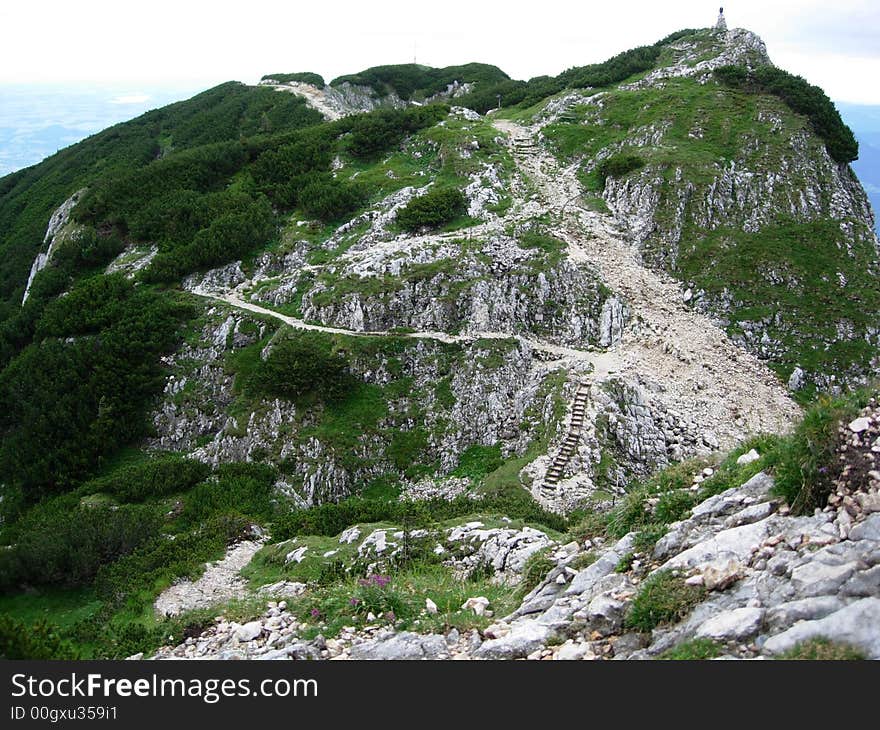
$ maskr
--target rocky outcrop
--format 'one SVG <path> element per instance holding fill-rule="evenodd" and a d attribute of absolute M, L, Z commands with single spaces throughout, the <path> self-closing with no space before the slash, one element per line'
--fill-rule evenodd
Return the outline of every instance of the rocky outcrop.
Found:
<path fill-rule="evenodd" d="M 22 300 L 22 305 L 27 301 L 33 281 L 37 274 L 47 266 L 51 260 L 52 256 L 60 242 L 64 239 L 63 230 L 68 226 L 73 209 L 85 193 L 85 189 L 76 192 L 56 209 L 51 215 L 43 241 L 43 246 L 46 250 L 37 254 L 30 270 Z"/>

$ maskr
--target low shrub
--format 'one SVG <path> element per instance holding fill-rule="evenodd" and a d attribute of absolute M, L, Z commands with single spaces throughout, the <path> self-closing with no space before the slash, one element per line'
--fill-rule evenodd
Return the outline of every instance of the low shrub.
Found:
<path fill-rule="evenodd" d="M 133 610 L 140 610 L 144 602 L 151 602 L 157 586 L 170 583 L 173 579 L 185 576 L 192 577 L 198 574 L 206 561 L 217 558 L 223 552 L 226 546 L 248 535 L 250 531 L 251 521 L 235 513 L 215 514 L 197 529 L 172 536 L 164 535 L 157 536 L 131 553 L 108 565 L 103 566 L 98 572 L 94 583 L 97 595 L 109 609 L 116 609 L 126 605 Z"/>
<path fill-rule="evenodd" d="M 840 164 L 858 160 L 859 145 L 852 131 L 844 122 L 834 104 L 821 88 L 810 84 L 802 78 L 770 65 L 762 65 L 750 70 L 740 66 L 728 66 L 715 69 L 715 76 L 723 84 L 752 93 L 773 94 L 787 104 L 792 111 L 806 116 L 810 121 L 817 135 L 824 140 L 829 155 Z"/>
<path fill-rule="evenodd" d="M 160 521 L 154 510 L 146 506 L 125 505 L 117 507 L 106 505 L 80 506 L 76 497 L 67 496 L 47 501 L 36 506 L 17 523 L 10 537 L 14 540 L 12 547 L 3 551 L 3 563 L 0 567 L 0 588 L 9 589 L 18 584 L 44 585 L 51 584 L 71 586 L 87 584 L 98 572 L 100 568 L 130 553 L 158 534 Z"/>
<path fill-rule="evenodd" d="M 0 614 L 0 660 L 74 660 L 79 658 L 79 654 L 69 641 L 63 638 L 57 628 L 44 621 L 29 624 L 15 619 L 8 615 Z"/>
<path fill-rule="evenodd" d="M 869 391 L 860 391 L 849 395 L 837 397 L 822 396 L 806 411 L 802 420 L 790 436 L 780 441 L 777 451 L 772 458 L 776 492 L 785 498 L 795 514 L 806 514 L 825 505 L 839 468 L 836 456 L 838 444 L 838 427 L 841 421 L 848 422 L 856 416 L 861 406 L 867 402 Z"/>
<path fill-rule="evenodd" d="M 86 483 L 81 491 L 92 492 L 106 492 L 126 502 L 140 502 L 153 498 L 186 491 L 205 479 L 211 472 L 210 466 L 205 463 L 175 455 L 153 457 L 138 463 L 120 467 L 108 475 Z"/>
<path fill-rule="evenodd" d="M 265 360 L 259 362 L 245 383 L 245 388 L 257 394 L 297 401 L 312 396 L 328 401 L 338 400 L 350 389 L 352 382 L 346 359 L 333 351 L 332 341 L 320 333 L 306 332 L 295 332 L 274 344 Z"/>
<path fill-rule="evenodd" d="M 630 154 L 618 154 L 604 160 L 597 166 L 596 171 L 603 187 L 609 177 L 621 177 L 629 173 L 641 168 L 645 165 L 645 161 L 640 157 Z"/>
<path fill-rule="evenodd" d="M 451 476 L 469 478 L 475 480 L 480 479 L 499 468 L 504 462 L 499 445 L 486 446 L 477 444 L 469 447 L 463 451 L 459 457 L 459 465 L 451 472 Z"/>
<path fill-rule="evenodd" d="M 422 195 L 411 200 L 397 215 L 397 221 L 405 230 L 414 231 L 424 227 L 437 227 L 465 214 L 467 210 L 467 200 L 460 190 L 453 188 L 435 188 Z"/>
<path fill-rule="evenodd" d="M 273 80 L 280 83 L 299 82 L 313 85 L 319 88 L 323 88 L 325 84 L 323 77 L 317 73 L 309 72 L 269 74 L 262 76 L 260 80 Z"/>
<path fill-rule="evenodd" d="M 555 563 L 548 557 L 548 549 L 542 549 L 533 553 L 526 559 L 521 576 L 521 581 L 518 587 L 518 594 L 523 598 L 541 583 L 547 574 L 555 567 Z"/>
<path fill-rule="evenodd" d="M 301 535 L 336 536 L 348 527 L 357 524 L 383 522 L 402 523 L 405 518 L 405 511 L 411 509 L 406 503 L 352 497 L 337 503 L 328 503 L 278 516 L 273 523 L 273 537 L 279 541 Z M 480 500 L 461 495 L 452 500 L 438 499 L 429 500 L 419 503 L 419 510 L 436 522 L 477 513 L 488 514 L 498 514 L 561 532 L 567 530 L 567 523 L 564 517 L 547 511 L 524 490 L 520 489 L 505 495 L 488 495 Z"/>
<path fill-rule="evenodd" d="M 264 464 L 250 463 L 237 463 L 220 466 L 214 479 L 199 484 L 186 495 L 182 520 L 185 525 L 195 526 L 211 518 L 226 514 L 235 514 L 254 521 L 268 520 L 274 512 L 272 495 L 273 486 L 277 475 L 273 467 Z"/>

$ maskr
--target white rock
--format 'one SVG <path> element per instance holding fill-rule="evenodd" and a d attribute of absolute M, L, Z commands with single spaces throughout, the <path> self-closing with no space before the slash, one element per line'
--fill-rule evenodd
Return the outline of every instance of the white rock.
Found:
<path fill-rule="evenodd" d="M 855 561 L 841 565 L 829 565 L 813 560 L 797 567 L 792 570 L 791 579 L 792 586 L 804 597 L 835 594 L 838 589 L 856 570 L 858 565 Z"/>
<path fill-rule="evenodd" d="M 760 457 L 759 453 L 754 449 L 752 449 L 738 457 L 736 461 L 737 465 L 746 465 L 758 460 Z"/>
<path fill-rule="evenodd" d="M 435 602 L 429 598 L 425 598 L 425 606 L 428 613 L 433 614 L 438 614 L 438 608 Z"/>
<path fill-rule="evenodd" d="M 246 623 L 235 630 L 235 638 L 240 642 L 247 642 L 257 638 L 262 633 L 262 623 L 257 620 Z"/>
<path fill-rule="evenodd" d="M 871 422 L 870 418 L 864 417 L 859 417 L 852 421 L 848 426 L 849 430 L 855 433 L 860 433 L 870 428 Z"/>
<path fill-rule="evenodd" d="M 506 659 L 524 657 L 544 646 L 553 633 L 551 628 L 534 620 L 522 620 L 512 625 L 510 631 L 502 637 L 485 641 L 475 652 L 475 656 L 479 658 Z"/>
<path fill-rule="evenodd" d="M 663 569 L 684 568 L 689 568 L 703 563 L 710 562 L 726 553 L 725 557 L 735 558 L 745 563 L 753 551 L 757 549 L 770 533 L 769 521 L 772 517 L 761 521 L 722 531 L 713 536 L 706 539 L 673 557 L 663 565 Z"/>
<path fill-rule="evenodd" d="M 461 607 L 464 610 L 473 610 L 474 614 L 478 616 L 482 616 L 489 605 L 489 599 L 483 596 L 469 598 Z"/>
<path fill-rule="evenodd" d="M 735 640 L 752 636 L 759 632 L 764 613 L 763 609 L 746 607 L 726 611 L 709 619 L 698 628 L 696 634 L 697 638 L 707 638 L 724 641 Z"/>
<path fill-rule="evenodd" d="M 865 652 L 869 659 L 880 659 L 880 632 L 877 627 L 880 626 L 880 598 L 868 597 L 855 602 L 823 618 L 810 621 L 800 621 L 786 631 L 768 639 L 763 648 L 769 653 L 775 654 L 785 652 L 802 642 L 815 638 L 824 638 L 834 642 L 852 645 Z"/>
<path fill-rule="evenodd" d="M 341 533 L 339 539 L 339 544 L 349 544 L 357 540 L 360 536 L 361 532 L 358 526 L 352 526 Z"/>
<path fill-rule="evenodd" d="M 579 644 L 573 642 L 570 640 L 563 644 L 554 657 L 555 660 L 565 661 L 568 660 L 580 660 L 593 657 L 593 653 L 589 645 L 585 643 Z"/>
<path fill-rule="evenodd" d="M 302 546 L 288 553 L 285 558 L 285 564 L 288 564 L 292 562 L 300 563 L 304 558 L 308 548 L 307 546 Z"/>

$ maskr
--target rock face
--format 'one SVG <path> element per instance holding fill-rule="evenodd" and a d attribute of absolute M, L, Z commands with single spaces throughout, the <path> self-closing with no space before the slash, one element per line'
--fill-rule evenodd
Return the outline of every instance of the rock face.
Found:
<path fill-rule="evenodd" d="M 753 34 L 739 29 L 726 32 L 703 32 L 672 42 L 661 66 L 638 81 L 612 92 L 574 93 L 549 104 L 535 119 L 554 144 L 560 127 L 615 127 L 624 106 L 640 109 L 622 132 L 602 147 L 590 145 L 568 157 L 585 174 L 594 173 L 604 161 L 617 155 L 634 155 L 645 164 L 628 173 L 606 177 L 602 198 L 645 262 L 678 278 L 690 293 L 687 304 L 717 320 L 740 345 L 763 358 L 776 362 L 793 391 L 812 385 L 826 390 L 842 380 L 862 381 L 874 368 L 871 361 L 878 345 L 877 315 L 880 301 L 853 299 L 850 293 L 867 285 L 880 269 L 873 214 L 866 195 L 850 167 L 833 160 L 807 120 L 792 113 L 778 98 L 755 95 L 742 99 L 749 109 L 726 108 L 731 101 L 712 76 L 713 69 L 730 64 L 753 66 L 770 63 L 763 42 Z M 814 271 L 815 254 L 775 245 L 775 241 L 826 240 L 830 276 Z M 833 317 L 817 312 L 812 304 L 816 289 L 827 288 L 828 295 L 842 306 Z M 804 366 L 802 343 L 819 343 L 829 353 L 819 365 Z M 856 344 L 860 354 L 838 358 L 833 345 L 842 339 Z M 728 144 L 717 145 L 718 137 L 733 133 L 728 121 L 734 116 L 744 121 Z M 671 147 L 687 148 L 701 159 L 664 155 Z"/>
<path fill-rule="evenodd" d="M 33 281 L 36 275 L 48 265 L 58 245 L 68 237 L 77 235 L 75 227 L 71 230 L 64 231 L 70 222 L 71 213 L 73 209 L 85 193 L 84 189 L 76 192 L 54 211 L 49 221 L 43 243 L 46 250 L 37 254 L 30 271 L 22 300 L 22 305 L 27 301 Z"/>

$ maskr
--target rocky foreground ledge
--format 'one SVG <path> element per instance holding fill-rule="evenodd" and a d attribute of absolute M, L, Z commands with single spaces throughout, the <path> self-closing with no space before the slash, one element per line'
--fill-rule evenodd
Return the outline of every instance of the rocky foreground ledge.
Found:
<path fill-rule="evenodd" d="M 559 547 L 553 555 L 555 566 L 512 614 L 481 631 L 416 634 L 378 626 L 343 630 L 337 638 L 300 639 L 301 626 L 284 601 L 270 602 L 263 617 L 242 625 L 218 617 L 212 627 L 178 646 L 162 648 L 153 658 L 300 659 L 649 659 L 697 648 L 705 655 L 723 658 L 777 658 L 812 640 L 822 640 L 868 658 L 880 660 L 880 410 L 875 408 L 842 428 L 841 458 L 846 462 L 827 507 L 809 516 L 793 516 L 784 501 L 772 495 L 774 480 L 764 472 L 695 506 L 687 519 L 672 524 L 648 555 L 635 552 L 636 532 L 611 544 L 592 539 Z M 584 565 L 587 552 L 594 561 L 579 570 L 571 565 Z M 487 609 L 474 598 L 474 611 Z"/>

